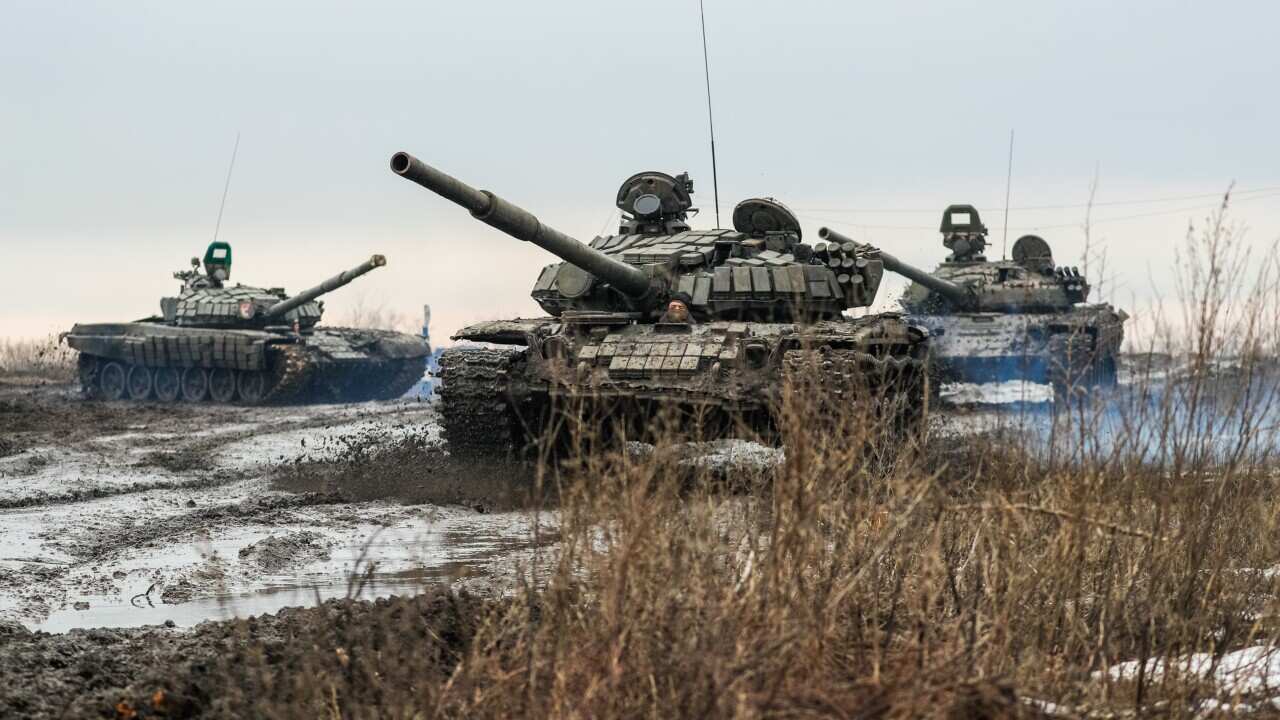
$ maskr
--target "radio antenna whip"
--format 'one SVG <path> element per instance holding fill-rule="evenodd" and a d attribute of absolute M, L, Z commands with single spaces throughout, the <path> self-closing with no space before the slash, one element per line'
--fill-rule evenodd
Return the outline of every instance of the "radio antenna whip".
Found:
<path fill-rule="evenodd" d="M 714 132 L 714 126 L 712 110 L 711 87 L 709 76 L 709 62 L 707 48 L 706 30 L 704 4 L 703 0 L 699 1 L 703 49 L 704 55 L 704 70 L 706 89 L 711 154 L 713 177 L 713 189 L 715 205 L 716 227 L 720 227 L 718 188 L 718 181 Z"/>
<path fill-rule="evenodd" d="M 228 194 L 229 186 L 233 171 L 241 133 L 237 132 L 226 179 L 217 218 L 213 240 L 217 241 L 224 209 Z"/>
<path fill-rule="evenodd" d="M 1007 259 L 1006 254 L 1008 227 L 1008 221 L 1010 201 L 1013 152 L 1014 138 L 1014 130 L 1011 128 L 1009 145 L 1007 175 L 1006 190 L 1006 199 L 1004 211 L 1004 216 L 1002 246 L 1002 260 Z"/>

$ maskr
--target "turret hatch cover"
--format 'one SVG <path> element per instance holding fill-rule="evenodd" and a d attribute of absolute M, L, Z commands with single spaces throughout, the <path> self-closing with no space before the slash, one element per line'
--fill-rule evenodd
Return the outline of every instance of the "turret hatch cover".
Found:
<path fill-rule="evenodd" d="M 1029 268 L 1053 267 L 1052 251 L 1048 243 L 1040 237 L 1035 235 L 1025 235 L 1017 240 L 1012 249 L 1012 257 L 1015 262 Z"/>
<path fill-rule="evenodd" d="M 733 214 L 733 226 L 737 231 L 752 236 L 761 236 L 768 232 L 789 231 L 796 235 L 797 241 L 801 236 L 801 228 L 795 215 L 781 203 L 771 198 L 752 198 L 740 202 L 735 208 Z"/>

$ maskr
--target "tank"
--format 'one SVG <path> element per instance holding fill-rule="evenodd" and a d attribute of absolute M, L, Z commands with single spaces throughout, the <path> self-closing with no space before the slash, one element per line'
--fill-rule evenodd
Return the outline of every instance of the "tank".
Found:
<path fill-rule="evenodd" d="M 875 297 L 883 272 L 881 258 L 873 248 L 814 247 L 801 243 L 801 229 L 793 214 L 775 199 L 754 197 L 736 205 L 731 229 L 694 230 L 688 225 L 693 185 L 687 174 L 641 172 L 625 180 L 614 199 L 623 216 L 617 232 L 584 243 L 542 223 L 533 215 L 490 192 L 473 188 L 403 152 L 392 157 L 391 170 L 466 209 L 477 219 L 518 240 L 533 243 L 561 259 L 538 270 L 531 295 L 547 316 L 482 322 L 459 330 L 452 339 L 466 342 L 446 349 L 440 357 L 443 430 L 452 452 L 518 452 L 547 427 L 556 398 L 582 398 L 609 406 L 612 420 L 646 420 L 661 409 L 715 413 L 767 425 L 786 380 L 820 383 L 830 398 L 854 392 L 857 384 L 879 411 L 893 412 L 895 420 L 912 421 L 926 410 L 927 332 L 894 313 L 851 318 L 844 311 L 868 307 Z"/>
<path fill-rule="evenodd" d="M 1091 286 L 1076 267 L 1056 267 L 1049 244 L 1037 235 L 1024 235 L 1014 243 L 1010 260 L 989 261 L 985 256 L 987 230 L 972 205 L 952 205 L 945 209 L 940 231 L 951 255 L 932 273 L 916 268 L 883 251 L 879 254 L 886 269 L 912 280 L 901 301 L 911 320 L 929 329 L 932 339 L 932 368 L 936 385 L 941 382 L 984 383 L 1018 379 L 1054 385 L 1059 391 L 1115 383 L 1126 314 L 1107 304 L 1086 304 Z M 827 227 L 819 230 L 820 237 L 837 242 L 849 242 L 849 238 Z"/>
<path fill-rule="evenodd" d="M 283 289 L 227 285 L 231 267 L 231 247 L 224 242 L 211 243 L 204 257 L 205 273 L 200 272 L 200 259 L 192 258 L 192 269 L 173 274 L 182 284 L 179 295 L 160 299 L 161 314 L 133 322 L 77 324 L 62 338 L 79 353 L 79 378 L 85 395 L 114 401 L 118 399 L 256 404 L 298 402 L 352 402 L 399 397 L 422 378 L 430 348 L 422 337 L 384 330 L 319 327 L 324 305 L 316 299 L 387 263 L 382 254 L 294 296 L 287 295 Z"/>

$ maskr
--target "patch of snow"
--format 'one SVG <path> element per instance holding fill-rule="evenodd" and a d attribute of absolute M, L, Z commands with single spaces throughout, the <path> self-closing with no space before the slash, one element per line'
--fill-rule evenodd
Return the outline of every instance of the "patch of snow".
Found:
<path fill-rule="evenodd" d="M 939 393 L 942 400 L 949 403 L 966 405 L 981 404 L 995 405 L 1017 403 L 1048 403 L 1053 401 L 1053 389 L 1049 385 L 1024 382 L 1019 379 L 995 383 L 951 383 L 943 385 Z"/>
<path fill-rule="evenodd" d="M 1273 646 L 1255 646 L 1227 653 L 1216 661 L 1212 653 L 1196 653 L 1176 658 L 1168 665 L 1164 659 L 1150 659 L 1146 665 L 1147 675 L 1153 682 L 1162 679 L 1170 665 L 1175 672 L 1211 681 L 1226 695 L 1256 694 L 1280 690 L 1280 649 Z M 1113 680 L 1136 680 L 1141 664 L 1136 660 L 1115 664 L 1105 672 Z"/>

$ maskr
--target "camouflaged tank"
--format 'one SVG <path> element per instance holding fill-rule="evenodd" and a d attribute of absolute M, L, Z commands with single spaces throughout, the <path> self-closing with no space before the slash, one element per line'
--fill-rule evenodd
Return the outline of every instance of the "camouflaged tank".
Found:
<path fill-rule="evenodd" d="M 203 275 L 198 258 L 192 260 L 193 269 L 173 274 L 183 283 L 179 295 L 161 299 L 162 315 L 124 323 L 77 324 L 63 339 L 80 353 L 79 376 L 85 395 L 111 400 L 119 399 L 199 402 L 206 400 L 252 404 L 271 402 L 351 402 L 399 397 L 423 377 L 429 348 L 424 338 L 392 331 L 317 327 L 324 305 L 315 299 L 387 263 L 381 254 L 308 290 L 290 298 L 282 289 L 224 285 L 230 274 L 231 247 L 216 241 L 207 250 Z"/>
<path fill-rule="evenodd" d="M 641 172 L 624 182 L 615 199 L 624 217 L 618 232 L 583 243 L 539 222 L 535 216 L 487 191 L 478 190 L 401 152 L 391 159 L 392 171 L 466 208 L 477 219 L 520 240 L 531 242 L 563 259 L 540 270 L 531 295 L 548 317 L 483 322 L 459 330 L 454 339 L 486 345 L 457 345 L 443 352 L 441 400 L 445 435 L 453 451 L 484 452 L 517 450 L 544 430 L 558 398 L 581 398 L 609 408 L 610 422 L 632 420 L 644 425 L 660 410 L 693 411 L 768 423 L 787 379 L 818 384 L 825 397 L 848 403 L 856 392 L 900 418 L 917 419 L 926 407 L 927 333 L 895 313 L 848 319 L 843 312 L 871 304 L 883 273 L 878 253 L 870 248 L 816 252 L 801 241 L 800 225 L 785 207 L 769 198 L 741 202 L 733 212 L 734 229 L 692 230 L 687 222 L 693 186 L 687 175 Z"/>
<path fill-rule="evenodd" d="M 1026 235 L 1014 242 L 1012 260 L 988 261 L 984 255 L 987 231 L 973 205 L 952 205 L 945 210 L 940 229 L 945 247 L 953 253 L 931 274 L 881 252 L 885 268 L 913 280 L 901 300 L 912 321 L 929 328 L 932 338 L 932 368 L 936 382 L 994 382 L 1017 379 L 1054 385 L 1059 390 L 1115 383 L 1126 314 L 1107 304 L 1085 304 L 1091 287 L 1076 267 L 1056 267 L 1049 244 L 1036 235 Z M 827 227 L 819 231 L 821 238 L 841 243 L 850 239 Z"/>

